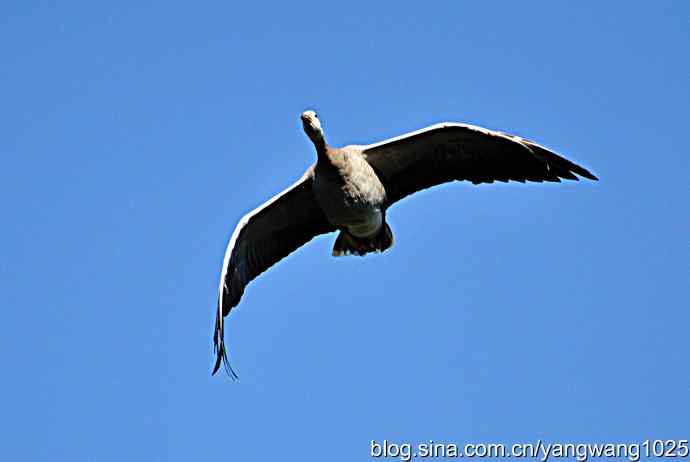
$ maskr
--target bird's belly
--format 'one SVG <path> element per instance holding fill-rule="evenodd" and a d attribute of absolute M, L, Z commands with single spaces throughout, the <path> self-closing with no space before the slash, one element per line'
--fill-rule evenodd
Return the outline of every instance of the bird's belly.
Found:
<path fill-rule="evenodd" d="M 351 181 L 346 184 L 339 181 L 321 181 L 317 177 L 314 186 L 316 198 L 329 222 L 341 228 L 345 228 L 356 237 L 371 237 L 377 234 L 383 223 L 383 214 L 382 210 L 383 194 L 366 190 L 370 185 L 364 185 L 356 190 Z"/>
<path fill-rule="evenodd" d="M 383 213 L 379 208 L 369 207 L 364 207 L 360 205 L 348 206 L 335 206 L 331 205 L 324 208 L 327 219 L 333 224 L 339 227 L 347 229 L 352 235 L 362 238 L 367 238 L 375 236 L 381 228 L 383 221 Z"/>
<path fill-rule="evenodd" d="M 372 210 L 368 215 L 362 217 L 362 221 L 347 226 L 348 233 L 360 238 L 370 238 L 376 236 L 381 228 L 383 221 L 383 215 L 381 211 L 377 209 L 378 210 Z"/>
<path fill-rule="evenodd" d="M 379 204 L 374 204 L 366 202 L 353 201 L 351 197 L 338 188 L 332 190 L 322 191 L 322 194 L 317 195 L 317 199 L 329 222 L 339 227 L 346 228 L 352 234 L 357 237 L 370 237 L 378 232 L 383 222 L 383 214 Z"/>

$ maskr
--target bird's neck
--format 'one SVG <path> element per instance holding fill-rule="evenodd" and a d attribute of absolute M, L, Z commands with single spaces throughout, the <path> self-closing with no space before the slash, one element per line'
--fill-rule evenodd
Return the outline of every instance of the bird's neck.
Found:
<path fill-rule="evenodd" d="M 316 149 L 318 156 L 321 157 L 326 155 L 328 148 L 328 146 L 324 137 L 322 133 L 317 133 L 312 137 L 312 141 Z"/>

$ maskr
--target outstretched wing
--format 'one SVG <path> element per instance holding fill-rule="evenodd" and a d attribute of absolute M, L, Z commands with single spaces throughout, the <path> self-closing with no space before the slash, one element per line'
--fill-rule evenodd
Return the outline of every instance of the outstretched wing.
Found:
<path fill-rule="evenodd" d="M 389 205 L 415 192 L 440 184 L 456 180 L 467 180 L 475 184 L 511 181 L 558 182 L 562 179 L 578 180 L 576 174 L 589 179 L 598 180 L 588 170 L 537 144 L 519 137 L 467 124 L 441 123 L 388 140 L 363 147 L 363 154 L 378 174 L 386 190 Z"/>
<path fill-rule="evenodd" d="M 234 230 L 225 254 L 220 281 L 214 340 L 214 348 L 217 356 L 213 374 L 219 369 L 221 362 L 225 364 L 228 371 L 236 377 L 229 365 L 224 340 L 223 318 L 238 304 L 248 283 L 283 258 L 318 235 L 336 230 L 327 220 L 316 202 L 312 192 L 313 170 L 311 167 L 298 182 L 243 217 Z"/>

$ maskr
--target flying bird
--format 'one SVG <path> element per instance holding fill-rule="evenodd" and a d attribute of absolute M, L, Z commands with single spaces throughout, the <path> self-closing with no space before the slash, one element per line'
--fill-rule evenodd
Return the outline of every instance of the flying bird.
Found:
<path fill-rule="evenodd" d="M 319 118 L 313 110 L 301 113 L 303 129 L 316 148 L 317 159 L 297 182 L 243 217 L 232 234 L 224 257 L 219 287 L 214 337 L 215 364 L 213 374 L 224 364 L 227 372 L 237 378 L 229 363 L 224 338 L 224 318 L 239 302 L 248 283 L 283 258 L 318 235 L 338 231 L 332 252 L 333 256 L 358 255 L 385 251 L 393 245 L 393 234 L 386 220 L 386 214 L 391 205 L 417 191 L 454 180 L 468 181 L 474 184 L 512 181 L 559 182 L 563 179 L 578 180 L 578 175 L 591 180 L 598 179 L 589 171 L 546 148 L 524 138 L 468 124 L 454 123 L 441 123 L 370 145 L 351 145 L 339 148 L 329 147 Z"/>

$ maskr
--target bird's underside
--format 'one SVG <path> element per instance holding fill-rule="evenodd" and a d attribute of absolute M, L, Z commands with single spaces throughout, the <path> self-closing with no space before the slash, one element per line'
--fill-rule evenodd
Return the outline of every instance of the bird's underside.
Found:
<path fill-rule="evenodd" d="M 594 180 L 598 179 L 586 169 L 535 143 L 518 137 L 466 124 L 442 123 L 372 145 L 334 148 L 327 145 L 320 122 L 313 111 L 302 113 L 303 128 L 317 149 L 317 160 L 296 183 L 242 218 L 234 231 L 225 254 L 220 281 L 214 340 L 214 348 L 217 356 L 213 374 L 224 363 L 229 374 L 236 376 L 229 364 L 224 341 L 224 317 L 238 304 L 247 284 L 261 273 L 317 235 L 340 230 L 333 249 L 333 255 L 364 255 L 371 252 L 383 252 L 393 244 L 393 235 L 386 221 L 386 212 L 391 205 L 414 192 L 450 181 L 465 180 L 476 184 L 503 181 L 559 182 L 563 179 L 578 180 L 578 176 Z"/>

